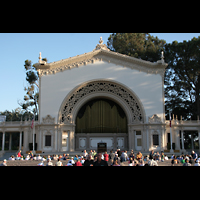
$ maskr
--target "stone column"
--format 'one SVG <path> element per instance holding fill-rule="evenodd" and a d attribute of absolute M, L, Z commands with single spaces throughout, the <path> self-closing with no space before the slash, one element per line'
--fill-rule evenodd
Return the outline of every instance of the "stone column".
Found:
<path fill-rule="evenodd" d="M 24 141 L 23 148 L 23 152 L 26 153 L 26 151 L 29 151 L 29 146 L 28 133 L 28 128 L 24 128 Z"/>
<path fill-rule="evenodd" d="M 57 151 L 57 127 L 54 127 L 54 147 L 53 145 L 54 151 Z"/>
<path fill-rule="evenodd" d="M 9 150 L 11 150 L 12 144 L 12 133 L 9 133 Z"/>
<path fill-rule="evenodd" d="M 71 151 L 71 131 L 69 129 L 68 134 L 68 151 Z"/>
<path fill-rule="evenodd" d="M 165 131 L 163 127 L 161 130 L 161 151 L 164 151 L 164 139 Z"/>
<path fill-rule="evenodd" d="M 128 146 L 129 152 L 131 149 L 131 128 L 132 127 L 128 126 Z M 117 138 L 114 138 L 114 142 L 116 139 Z"/>
<path fill-rule="evenodd" d="M 19 145 L 19 150 L 21 150 L 22 146 L 22 130 L 20 130 Z"/>
<path fill-rule="evenodd" d="M 75 139 L 74 126 L 71 131 L 70 129 L 70 141 L 69 139 L 70 146 L 69 152 L 70 150 L 70 152 L 75 151 Z"/>
<path fill-rule="evenodd" d="M 199 143 L 199 154 L 200 152 L 200 128 L 198 131 Z"/>
<path fill-rule="evenodd" d="M 38 151 L 41 151 L 41 140 L 42 142 L 41 137 L 41 130 L 39 126 L 38 129 L 38 138 L 37 136 L 38 142 Z"/>
<path fill-rule="evenodd" d="M 182 150 L 186 150 L 184 148 L 184 140 L 183 129 L 181 129 L 181 136 L 182 146 Z"/>
<path fill-rule="evenodd" d="M 2 137 L 2 151 L 4 151 L 5 147 L 5 130 L 3 130 Z"/>
<path fill-rule="evenodd" d="M 176 142 L 175 147 L 176 150 L 180 150 L 180 142 L 179 129 L 175 129 L 175 139 L 176 137 L 175 144 Z"/>
<path fill-rule="evenodd" d="M 147 148 L 146 151 L 149 151 L 149 130 L 147 126 L 146 131 L 146 144 Z"/>

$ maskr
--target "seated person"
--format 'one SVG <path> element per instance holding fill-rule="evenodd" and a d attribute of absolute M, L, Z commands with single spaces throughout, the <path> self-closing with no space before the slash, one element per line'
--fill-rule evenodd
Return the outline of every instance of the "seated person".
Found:
<path fill-rule="evenodd" d="M 136 158 L 138 160 L 142 159 L 142 153 L 140 152 L 138 152 Z"/>
<path fill-rule="evenodd" d="M 75 154 L 74 161 L 77 161 L 78 160 L 78 156 L 76 155 Z"/>
<path fill-rule="evenodd" d="M 75 164 L 74 159 L 72 156 L 71 159 L 68 161 L 71 161 L 71 164 L 74 165 Z"/>
<path fill-rule="evenodd" d="M 178 164 L 179 163 L 179 159 L 178 161 L 175 155 L 171 162 L 172 166 L 174 166 L 174 164 Z"/>
<path fill-rule="evenodd" d="M 16 160 L 20 160 L 20 157 L 18 157 L 18 153 L 15 159 Z"/>
<path fill-rule="evenodd" d="M 37 160 L 42 160 L 42 156 L 41 158 L 40 153 L 37 158 Z"/>
<path fill-rule="evenodd" d="M 160 157 L 161 159 L 159 152 L 157 152 L 155 156 L 155 159 L 159 161 L 160 159 L 161 161 Z"/>
<path fill-rule="evenodd" d="M 148 163 L 149 166 L 158 166 L 157 162 L 156 161 L 152 159 L 153 160 L 149 160 Z"/>
<path fill-rule="evenodd" d="M 164 158 L 166 160 L 168 160 L 169 159 L 166 154 Z"/>
<path fill-rule="evenodd" d="M 87 160 L 85 160 L 84 165 L 85 166 L 93 166 L 94 162 L 91 158 L 91 154 L 90 153 L 87 157 Z"/>

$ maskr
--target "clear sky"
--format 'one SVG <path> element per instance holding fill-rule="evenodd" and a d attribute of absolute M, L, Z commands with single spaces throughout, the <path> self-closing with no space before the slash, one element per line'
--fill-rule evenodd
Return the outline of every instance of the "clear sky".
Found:
<path fill-rule="evenodd" d="M 7 110 L 11 111 L 19 107 L 18 100 L 22 100 L 25 94 L 24 87 L 26 84 L 25 76 L 24 61 L 27 59 L 31 60 L 34 63 L 38 62 L 39 52 L 41 52 L 43 58 L 47 57 L 48 62 L 52 62 L 71 57 L 92 51 L 98 43 L 101 35 L 105 45 L 107 43 L 107 39 L 111 33 L 0 33 L 0 111 L 3 111 Z M 160 39 L 164 39 L 168 44 L 175 40 L 181 42 L 184 40 L 190 40 L 194 37 L 200 36 L 200 33 L 150 33 L 151 35 L 156 36 Z"/>

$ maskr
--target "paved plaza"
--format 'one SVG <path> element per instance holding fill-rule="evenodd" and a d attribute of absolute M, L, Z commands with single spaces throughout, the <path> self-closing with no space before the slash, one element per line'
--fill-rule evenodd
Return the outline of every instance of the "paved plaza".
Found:
<path fill-rule="evenodd" d="M 37 166 L 40 162 L 41 164 L 41 161 L 31 160 L 7 160 L 7 166 Z M 165 162 L 158 161 L 158 166 L 171 166 L 171 159 L 167 160 L 163 161 Z M 63 166 L 67 165 L 67 164 L 69 160 L 61 160 L 61 161 L 63 164 Z M 121 163 L 121 166 L 128 166 L 128 161 Z M 178 164 L 174 166 L 183 166 L 183 164 L 181 163 Z M 55 165 L 57 161 L 53 160 L 51 162 Z M 47 162 L 48 161 L 44 161 L 44 166 L 46 166 Z M 0 161 L 0 165 L 2 162 L 4 161 Z M 148 163 L 148 161 L 143 162 L 146 163 Z M 192 166 L 194 165 L 193 163 Z"/>

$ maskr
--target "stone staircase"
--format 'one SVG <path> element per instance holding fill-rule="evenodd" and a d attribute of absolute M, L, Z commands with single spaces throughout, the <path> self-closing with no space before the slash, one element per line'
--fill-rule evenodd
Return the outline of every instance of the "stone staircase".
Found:
<path fill-rule="evenodd" d="M 2 152 L 1 156 L 2 155 L 0 158 L 1 161 L 5 159 L 8 160 L 9 157 L 13 155 L 16 157 L 16 155 L 18 151 L 14 150 L 15 151 L 6 151 Z"/>

